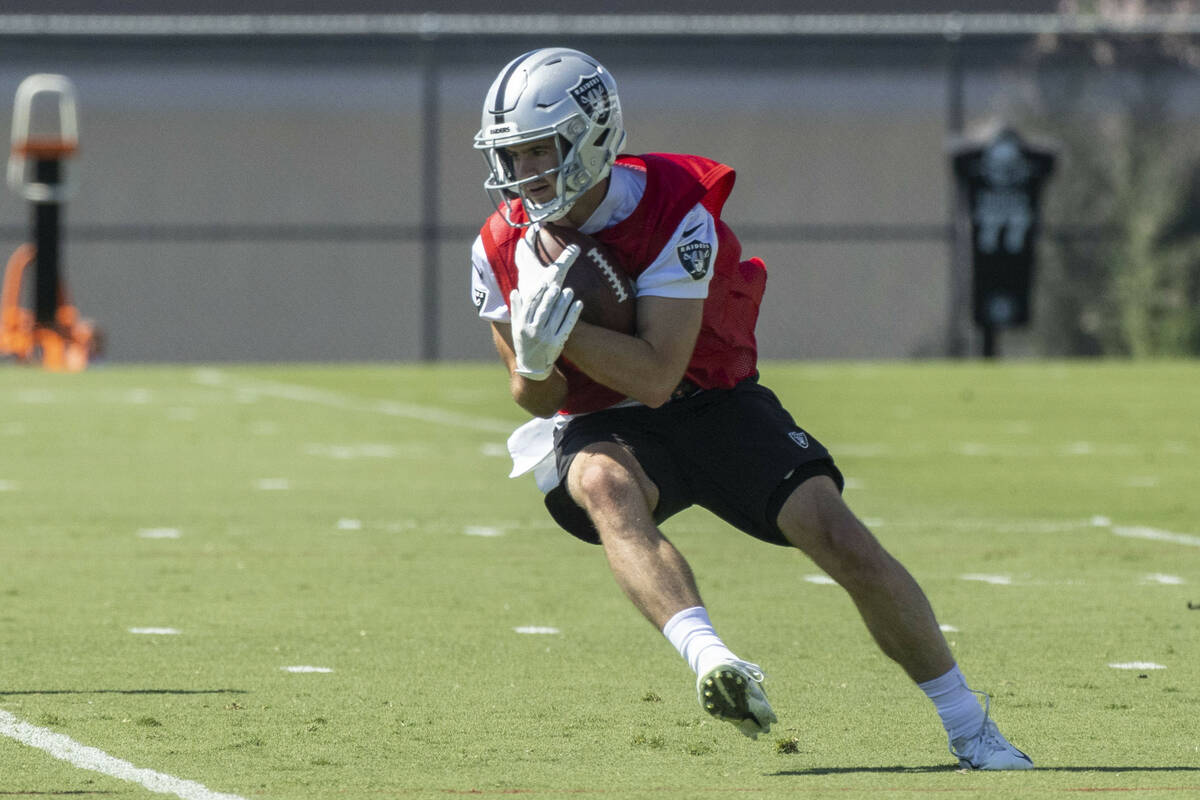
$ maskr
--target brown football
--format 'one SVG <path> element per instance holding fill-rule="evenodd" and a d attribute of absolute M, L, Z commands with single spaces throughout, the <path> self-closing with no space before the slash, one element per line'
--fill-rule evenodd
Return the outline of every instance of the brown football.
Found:
<path fill-rule="evenodd" d="M 592 237 L 567 226 L 543 224 L 533 239 L 534 251 L 542 265 L 551 264 L 569 244 L 578 244 L 581 252 L 569 270 L 564 282 L 564 288 L 572 288 L 576 298 L 584 302 L 580 319 L 591 324 L 629 334 L 636 332 L 636 301 L 633 281 L 621 268 L 612 250 Z"/>

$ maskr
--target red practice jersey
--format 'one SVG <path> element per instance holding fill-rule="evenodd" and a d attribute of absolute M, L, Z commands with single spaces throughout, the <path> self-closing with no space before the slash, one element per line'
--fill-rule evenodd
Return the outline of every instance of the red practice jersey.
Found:
<path fill-rule="evenodd" d="M 758 258 L 741 261 L 741 244 L 719 215 L 732 189 L 736 175 L 730 167 L 700 156 L 673 154 L 648 154 L 639 156 L 620 156 L 616 164 L 646 173 L 646 189 L 633 214 L 593 235 L 613 249 L 620 262 L 619 267 L 635 280 L 671 242 L 677 226 L 698 202 L 713 216 L 717 229 L 717 255 L 705 302 L 701 329 L 685 375 L 699 388 L 729 388 L 756 372 L 757 352 L 754 331 L 766 279 L 765 264 Z M 525 229 L 510 226 L 498 211 L 490 215 L 479 234 L 503 298 L 517 286 L 516 246 Z M 562 413 L 574 414 L 600 410 L 622 401 L 624 396 L 592 380 L 562 357 L 557 364 L 568 379 L 568 392 Z M 704 264 L 708 254 L 680 252 L 677 256 L 685 263 Z M 516 222 L 524 221 L 524 211 L 519 200 L 512 200 L 510 212 Z"/>

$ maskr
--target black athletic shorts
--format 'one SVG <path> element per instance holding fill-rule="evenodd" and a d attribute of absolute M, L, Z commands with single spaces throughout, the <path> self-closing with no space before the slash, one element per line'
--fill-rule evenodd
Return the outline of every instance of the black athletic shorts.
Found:
<path fill-rule="evenodd" d="M 817 474 L 831 477 L 841 492 L 845 482 L 825 447 L 797 425 L 772 391 L 750 378 L 730 389 L 701 390 L 684 398 L 672 400 L 657 409 L 641 406 L 611 409 L 575 417 L 555 437 L 555 451 L 560 484 L 546 495 L 545 503 L 556 523 L 583 541 L 599 544 L 599 537 L 589 518 L 566 491 L 566 474 L 575 455 L 586 446 L 599 442 L 615 442 L 633 454 L 661 494 L 654 516 L 656 524 L 695 504 L 707 509 L 744 532 L 773 544 L 788 545 L 776 523 L 777 515 L 794 487 Z"/>

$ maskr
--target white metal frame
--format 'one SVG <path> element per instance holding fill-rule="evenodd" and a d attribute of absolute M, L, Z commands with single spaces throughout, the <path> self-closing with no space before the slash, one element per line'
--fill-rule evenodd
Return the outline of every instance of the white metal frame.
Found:
<path fill-rule="evenodd" d="M 78 145 L 78 124 L 75 89 L 71 81 L 63 75 L 40 73 L 25 78 L 19 86 L 15 97 L 12 124 L 12 146 L 7 169 L 7 182 L 13 190 L 33 202 L 61 202 L 72 194 L 76 188 L 70 171 L 64 171 L 65 176 L 61 183 L 53 184 L 37 181 L 28 151 L 28 147 L 33 141 L 31 135 L 34 98 L 41 94 L 56 95 L 58 99 L 57 132 L 38 136 L 46 144 L 51 140 L 61 147 L 64 155 L 72 154 Z"/>

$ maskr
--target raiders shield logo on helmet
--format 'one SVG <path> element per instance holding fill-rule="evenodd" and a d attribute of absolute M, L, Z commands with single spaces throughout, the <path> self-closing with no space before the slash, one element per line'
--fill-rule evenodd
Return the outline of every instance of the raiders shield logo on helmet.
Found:
<path fill-rule="evenodd" d="M 569 90 L 570 95 L 588 118 L 594 120 L 596 124 L 602 125 L 607 124 L 610 113 L 610 101 L 608 92 L 599 74 L 594 74 L 590 76 L 581 78 L 579 83 Z"/>
<path fill-rule="evenodd" d="M 698 280 L 704 277 L 708 272 L 710 265 L 712 250 L 711 243 L 697 241 L 677 246 L 677 254 L 681 263 L 693 278 Z"/>

